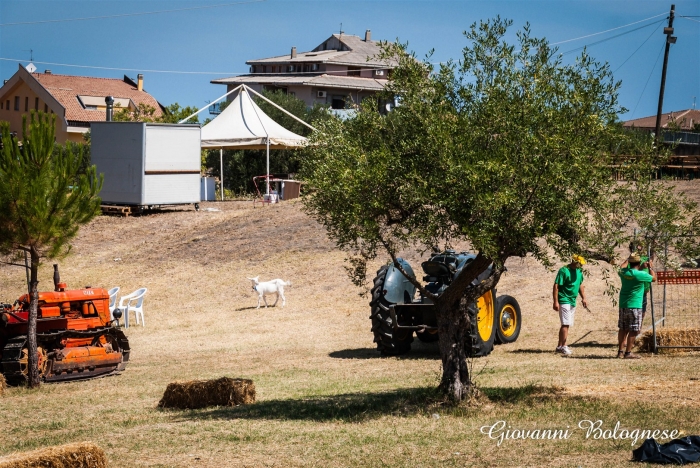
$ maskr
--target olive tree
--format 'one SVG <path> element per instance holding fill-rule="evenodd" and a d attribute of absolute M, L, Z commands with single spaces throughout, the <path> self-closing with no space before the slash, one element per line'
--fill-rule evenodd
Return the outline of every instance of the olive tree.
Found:
<path fill-rule="evenodd" d="M 38 305 L 38 269 L 44 259 L 58 258 L 69 252 L 70 242 L 77 234 L 79 227 L 92 219 L 100 211 L 100 200 L 98 194 L 102 186 L 102 176 L 97 175 L 95 166 L 84 167 L 84 146 L 71 144 L 55 148 L 55 115 L 32 112 L 29 121 L 25 115 L 23 122 L 24 140 L 20 143 L 10 134 L 8 122 L 0 122 L 1 147 L 0 152 L 0 252 L 7 254 L 26 252 L 30 259 L 30 277 L 29 286 L 30 304 L 27 339 L 29 372 L 28 383 L 31 388 L 39 385 L 39 376 L 37 364 L 37 339 L 36 332 Z"/>
<path fill-rule="evenodd" d="M 416 279 L 411 282 L 435 304 L 443 369 L 440 387 L 448 398 L 457 402 L 469 394 L 471 383 L 467 362 L 470 323 L 467 307 L 498 283 L 508 258 L 530 255 L 545 265 L 579 252 L 609 262 L 640 214 L 640 196 L 657 188 L 650 177 L 658 160 L 650 139 L 633 142 L 617 120 L 623 110 L 617 100 L 620 83 L 614 81 L 608 66 L 597 62 L 584 51 L 573 63 L 568 63 L 543 39 L 532 38 L 528 26 L 517 32 L 517 45 L 511 45 L 504 39 L 512 22 L 498 18 L 472 25 L 464 34 L 468 42 L 459 61 L 442 64 L 437 70 L 427 60 L 419 61 L 400 43 L 384 45 L 382 57 L 398 61 L 382 99 L 394 99 L 398 106 L 384 115 L 376 112 L 378 102 L 365 102 L 353 119 L 320 122 L 303 159 L 302 174 L 311 189 L 305 199 L 307 210 L 324 226 L 340 248 L 350 252 L 348 271 L 357 286 L 366 286 L 366 263 L 380 254 L 390 256 L 396 268 L 405 273 L 397 259 L 398 252 L 409 247 L 436 251 L 467 241 L 477 255 L 439 297 L 429 292 Z M 637 156 L 621 160 L 617 154 L 633 144 Z M 611 175 L 615 166 L 627 182 L 617 182 Z M 473 281 L 487 270 L 491 272 L 480 281 Z"/>

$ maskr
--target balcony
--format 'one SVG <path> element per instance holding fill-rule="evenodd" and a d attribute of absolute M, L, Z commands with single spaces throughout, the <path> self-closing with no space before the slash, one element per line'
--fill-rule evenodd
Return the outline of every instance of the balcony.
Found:
<path fill-rule="evenodd" d="M 700 133 L 684 132 L 670 132 L 666 131 L 662 133 L 664 143 L 684 145 L 700 145 Z"/>

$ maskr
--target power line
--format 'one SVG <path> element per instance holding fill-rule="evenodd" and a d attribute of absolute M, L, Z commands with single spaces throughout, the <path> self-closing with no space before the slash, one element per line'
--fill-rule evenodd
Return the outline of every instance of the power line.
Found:
<path fill-rule="evenodd" d="M 123 71 L 158 73 L 190 74 L 199 74 L 222 75 L 238 75 L 244 73 L 211 72 L 199 71 L 187 71 L 165 70 L 142 69 L 138 69 L 115 67 L 108 67 L 84 65 L 69 64 L 52 62 L 39 61 L 35 61 L 32 63 L 47 65 L 80 68 Z M 0 60 L 5 61 L 9 61 L 22 62 L 23 60 L 8 58 L 4 58 L 0 57 Z"/>
<path fill-rule="evenodd" d="M 631 116 L 634 117 L 637 108 L 642 98 L 647 86 L 650 79 L 657 65 L 662 52 L 663 52 L 665 48 L 665 43 L 661 48 L 653 67 L 645 83 L 645 85 L 636 104 Z"/>
<path fill-rule="evenodd" d="M 549 44 L 551 45 L 557 45 L 583 39 L 602 34 L 620 29 L 646 21 L 662 16 L 667 15 L 667 13 L 662 13 L 657 15 L 641 20 L 621 26 L 610 29 L 603 31 L 587 35 L 554 43 Z"/>
<path fill-rule="evenodd" d="M 595 42 L 579 47 L 570 50 L 562 53 L 562 55 L 566 55 L 583 49 L 584 48 L 593 46 L 625 35 L 650 26 L 654 26 L 665 21 L 665 17 L 664 19 L 645 25 L 633 29 Z"/>
<path fill-rule="evenodd" d="M 27 25 L 51 23 L 91 20 L 128 17 L 157 14 L 187 11 L 207 9 L 236 5 L 262 2 L 267 0 L 249 0 L 230 3 L 195 7 L 176 9 L 124 14 L 89 17 L 64 19 L 46 20 L 26 22 L 22 22 L 6 23 L 0 24 L 0 27 L 23 25 Z"/>
<path fill-rule="evenodd" d="M 657 32 L 659 28 L 657 26 L 657 28 L 653 30 L 651 34 L 642 43 L 626 60 L 613 71 L 613 73 L 617 72 L 621 67 L 635 55 L 650 38 Z"/>
<path fill-rule="evenodd" d="M 695 19 L 691 19 L 695 17 L 684 16 L 680 16 L 680 18 L 682 18 L 692 21 L 700 23 L 700 21 Z"/>

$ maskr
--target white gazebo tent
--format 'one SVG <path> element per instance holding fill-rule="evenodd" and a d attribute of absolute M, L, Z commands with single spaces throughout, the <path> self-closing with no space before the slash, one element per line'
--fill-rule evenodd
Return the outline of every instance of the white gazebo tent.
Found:
<path fill-rule="evenodd" d="M 219 148 L 222 179 L 223 184 L 223 149 L 266 149 L 267 154 L 266 169 L 266 195 L 270 194 L 269 150 L 305 146 L 307 139 L 284 128 L 269 117 L 256 104 L 249 93 L 253 93 L 313 130 L 314 128 L 279 106 L 245 85 L 240 85 L 219 98 L 209 105 L 216 103 L 230 94 L 238 91 L 237 95 L 226 108 L 223 112 L 202 128 L 201 133 L 201 147 L 210 149 Z M 208 108 L 208 105 L 179 123 L 184 122 Z M 223 201 L 223 185 L 221 195 Z"/>

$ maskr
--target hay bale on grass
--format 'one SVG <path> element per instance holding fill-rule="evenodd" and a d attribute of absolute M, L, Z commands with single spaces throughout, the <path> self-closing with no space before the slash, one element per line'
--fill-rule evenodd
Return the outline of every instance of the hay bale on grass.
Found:
<path fill-rule="evenodd" d="M 664 328 L 657 329 L 656 333 L 658 346 L 700 346 L 700 329 L 696 328 Z M 653 335 L 651 329 L 642 335 L 641 339 L 640 350 L 649 352 L 653 351 Z M 690 349 L 664 349 L 658 350 L 664 352 L 679 352 L 690 351 Z"/>
<path fill-rule="evenodd" d="M 30 452 L 12 454 L 5 457 L 0 457 L 0 468 L 105 468 L 107 465 L 107 459 L 103 450 L 95 444 L 88 442 L 83 442 L 45 448 Z"/>
<path fill-rule="evenodd" d="M 169 383 L 162 398 L 157 407 L 166 408 L 193 409 L 214 406 L 234 406 L 255 403 L 255 387 L 252 380 L 244 379 L 235 379 L 224 377 L 216 380 L 179 382 Z"/>

